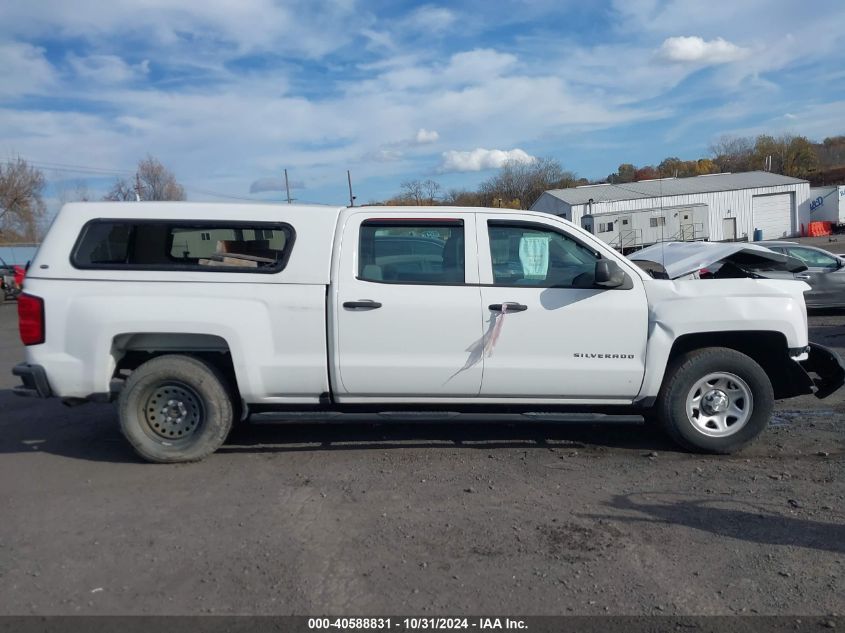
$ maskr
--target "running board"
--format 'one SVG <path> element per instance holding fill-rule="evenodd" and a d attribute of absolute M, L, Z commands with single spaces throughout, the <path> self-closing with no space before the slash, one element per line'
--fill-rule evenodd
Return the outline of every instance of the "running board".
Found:
<path fill-rule="evenodd" d="M 593 423 L 634 424 L 643 422 L 642 416 L 633 414 L 574 413 L 562 412 L 487 413 L 464 413 L 457 411 L 385 411 L 368 413 L 328 411 L 272 411 L 252 414 L 249 418 L 250 423 L 267 424 L 313 422 L 347 423 L 416 422 L 426 423 L 452 421 L 460 423 L 508 423 L 528 421 L 538 423 L 565 423 L 586 424 Z"/>

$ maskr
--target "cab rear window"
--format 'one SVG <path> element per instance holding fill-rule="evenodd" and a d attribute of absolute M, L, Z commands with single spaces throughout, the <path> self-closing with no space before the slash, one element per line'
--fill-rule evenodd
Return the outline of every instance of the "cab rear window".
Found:
<path fill-rule="evenodd" d="M 83 228 L 72 253 L 71 261 L 76 268 L 87 269 L 191 270 L 213 272 L 241 272 L 274 273 L 283 269 L 288 259 L 295 239 L 292 226 L 281 223 L 175 222 L 97 219 L 87 223 Z"/>

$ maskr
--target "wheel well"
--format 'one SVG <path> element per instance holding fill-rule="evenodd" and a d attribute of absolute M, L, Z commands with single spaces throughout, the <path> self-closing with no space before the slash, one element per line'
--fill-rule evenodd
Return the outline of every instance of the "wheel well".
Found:
<path fill-rule="evenodd" d="M 711 347 L 723 347 L 733 349 L 747 355 L 760 365 L 771 381 L 775 398 L 782 399 L 811 392 L 806 386 L 812 384 L 809 378 L 797 362 L 790 358 L 786 338 L 782 333 L 770 331 L 721 331 L 717 332 L 696 333 L 680 336 L 674 341 L 669 358 L 669 364 L 679 356 L 694 350 Z"/>
<path fill-rule="evenodd" d="M 114 337 L 111 352 L 115 362 L 114 379 L 123 380 L 136 368 L 155 357 L 170 354 L 181 354 L 201 359 L 218 369 L 237 393 L 238 386 L 230 349 L 225 339 L 214 335 L 175 333 L 126 333 Z"/>

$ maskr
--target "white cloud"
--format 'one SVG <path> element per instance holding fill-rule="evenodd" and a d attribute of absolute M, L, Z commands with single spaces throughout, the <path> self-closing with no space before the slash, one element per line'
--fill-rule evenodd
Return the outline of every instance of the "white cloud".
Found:
<path fill-rule="evenodd" d="M 249 193 L 273 192 L 286 192 L 284 177 L 266 177 L 255 180 L 250 186 Z M 304 182 L 300 180 L 294 180 L 288 179 L 288 185 L 292 191 L 306 188 Z"/>
<path fill-rule="evenodd" d="M 281 165 L 307 181 L 313 196 L 343 201 L 347 167 L 364 196 L 383 194 L 364 187 L 392 189 L 392 183 L 436 169 L 472 172 L 497 166 L 514 151 L 480 149 L 529 147 L 537 153 L 555 153 L 581 139 L 620 138 L 616 156 L 632 150 L 631 123 L 659 119 L 649 151 L 660 141 L 660 131 L 715 107 L 701 104 L 701 95 L 719 94 L 728 118 L 708 122 L 707 128 L 751 125 L 771 104 L 800 118 L 781 118 L 781 126 L 807 125 L 806 90 L 790 90 L 795 60 L 822 60 L 829 71 L 845 15 L 831 0 L 826 10 L 806 15 L 806 8 L 784 2 L 766 11 L 766 0 L 730 3 L 718 11 L 703 10 L 709 0 L 618 0 L 631 14 L 610 13 L 612 36 L 598 42 L 548 29 L 549 18 L 562 16 L 561 2 L 530 2 L 504 16 L 475 12 L 466 4 L 382 12 L 354 0 L 185 0 L 175 4 L 170 0 L 135 0 L 74 0 L 6 0 L 0 3 L 0 96 L 44 95 L 47 99 L 0 112 L 0 155 L 13 151 L 40 161 L 73 154 L 75 164 L 130 168 L 149 151 L 169 165 L 185 183 L 245 196 L 260 174 L 276 175 Z M 2 44 L 14 38 L 36 44 L 49 41 L 52 55 L 70 49 L 85 57 L 65 57 L 54 71 L 42 50 L 29 44 Z M 587 156 L 563 158 L 570 169 L 590 170 Z M 155 82 L 144 79 L 145 67 L 131 64 L 146 57 L 155 71 Z M 805 88 L 814 76 L 810 64 L 800 74 Z M 501 37 L 502 24 L 515 24 L 512 37 Z M 672 37 L 692 25 L 698 37 Z M 445 147 L 479 149 L 440 155 Z M 696 74 L 704 64 L 719 62 L 712 72 Z M 460 37 L 433 37 L 443 31 L 460 31 Z M 671 89 L 695 74 L 682 91 Z M 742 53 L 741 63 L 723 63 Z M 695 129 L 687 145 L 699 142 Z"/>
<path fill-rule="evenodd" d="M 518 67 L 518 59 L 515 55 L 486 48 L 479 48 L 453 54 L 446 62 L 432 63 L 425 63 L 416 58 L 405 58 L 401 64 L 392 64 L 376 79 L 383 84 L 398 90 L 425 90 L 464 85 L 481 84 L 509 74 Z"/>
<path fill-rule="evenodd" d="M 738 46 L 721 38 L 706 41 L 702 38 L 697 36 L 681 36 L 666 38 L 658 52 L 658 57 L 665 61 L 681 63 L 690 63 L 717 64 L 733 62 L 744 58 L 749 54 L 749 50 Z"/>
<path fill-rule="evenodd" d="M 311 58 L 319 58 L 349 43 L 357 32 L 371 21 L 371 17 L 347 0 L 291 0 L 281 3 L 270 0 L 181 0 L 177 3 L 170 0 L 114 0 L 110 2 L 99 0 L 41 0 L 34 2 L 27 0 L 4 0 L 0 13 L 3 31 L 27 37 L 38 36 L 81 38 L 102 41 L 127 35 L 135 39 L 145 39 L 163 55 L 176 48 L 191 57 L 204 52 L 214 55 L 234 50 L 241 53 L 270 50 L 281 50 Z"/>
<path fill-rule="evenodd" d="M 383 147 L 367 153 L 362 158 L 367 161 L 373 161 L 382 163 L 395 162 L 401 160 L 404 155 L 402 151 L 391 147 Z"/>
<path fill-rule="evenodd" d="M 434 130 L 428 130 L 424 128 L 420 128 L 417 133 L 415 137 L 415 142 L 420 145 L 433 143 L 439 140 L 439 133 Z"/>
<path fill-rule="evenodd" d="M 446 30 L 454 24 L 456 20 L 455 14 L 450 10 L 443 7 L 439 7 L 430 5 L 425 5 L 412 12 L 405 21 L 405 24 L 428 35 Z"/>
<path fill-rule="evenodd" d="M 536 158 L 517 148 L 510 150 L 476 148 L 470 151 L 462 151 L 450 150 L 442 154 L 442 161 L 438 169 L 439 172 L 469 172 L 500 168 L 507 162 L 528 163 L 535 162 Z"/>
<path fill-rule="evenodd" d="M 149 61 L 145 60 L 136 65 L 130 65 L 121 58 L 115 55 L 93 55 L 82 57 L 71 54 L 68 58 L 68 63 L 76 75 L 81 78 L 96 83 L 105 84 L 120 83 L 145 76 L 149 71 Z"/>
<path fill-rule="evenodd" d="M 55 74 L 53 68 L 44 56 L 43 49 L 26 43 L 16 42 L 0 42 L 0 94 L 0 98 L 7 97 L 19 97 L 43 90 L 55 81 Z"/>

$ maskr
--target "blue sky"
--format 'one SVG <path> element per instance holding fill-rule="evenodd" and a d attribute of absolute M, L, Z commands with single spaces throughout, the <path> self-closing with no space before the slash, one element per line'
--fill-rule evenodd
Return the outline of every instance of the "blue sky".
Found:
<path fill-rule="evenodd" d="M 721 134 L 794 133 L 817 139 L 845 132 L 845 5 L 839 1 L 722 0 L 625 0 L 606 2 L 464 0 L 447 4 L 379 1 L 167 0 L 4 0 L 0 6 L 0 157 L 21 156 L 45 168 L 52 206 L 82 183 L 92 195 L 100 196 L 118 174 L 130 174 L 139 159 L 150 153 L 172 168 L 193 200 L 280 199 L 281 169 L 288 168 L 298 200 L 342 204 L 346 199 L 346 168 L 351 170 L 359 203 L 396 194 L 403 179 L 434 177 L 445 188 L 475 186 L 507 158 L 553 157 L 583 177 L 602 178 L 621 162 L 654 163 L 669 155 L 695 159 Z"/>

